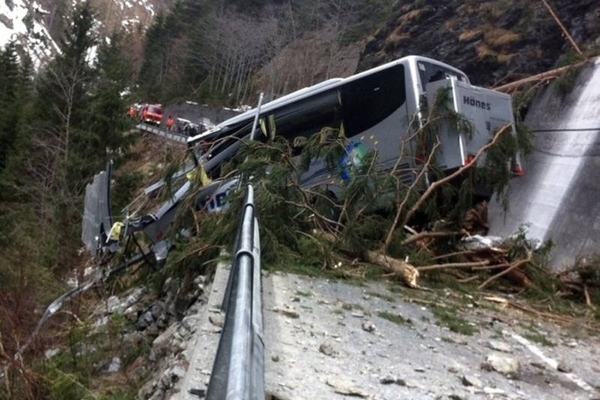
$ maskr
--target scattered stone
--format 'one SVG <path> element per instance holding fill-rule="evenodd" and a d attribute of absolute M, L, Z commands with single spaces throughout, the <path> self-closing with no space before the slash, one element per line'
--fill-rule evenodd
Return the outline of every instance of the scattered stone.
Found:
<path fill-rule="evenodd" d="M 163 376 L 161 379 L 161 383 L 165 388 L 169 388 L 174 383 L 178 381 L 185 376 L 186 370 L 178 364 L 166 370 L 163 374 Z"/>
<path fill-rule="evenodd" d="M 215 314 L 209 315 L 209 322 L 215 326 L 221 328 L 225 327 L 224 326 L 225 321 L 225 317 L 224 315 L 219 313 L 220 314 Z"/>
<path fill-rule="evenodd" d="M 537 362 L 531 362 L 530 365 L 534 367 L 545 371 L 546 367 L 544 364 Z"/>
<path fill-rule="evenodd" d="M 392 384 L 396 384 L 400 386 L 406 386 L 406 381 L 403 379 L 391 376 L 386 376 L 382 378 L 378 381 L 382 384 L 387 385 Z"/>
<path fill-rule="evenodd" d="M 119 372 L 121 369 L 122 363 L 120 358 L 118 357 L 114 357 L 111 361 L 106 372 L 110 374 Z"/>
<path fill-rule="evenodd" d="M 206 397 L 206 390 L 204 389 L 199 389 L 193 388 L 188 390 L 189 394 L 196 396 L 199 398 L 203 398 Z"/>
<path fill-rule="evenodd" d="M 453 373 L 455 374 L 459 372 L 459 369 L 457 368 L 458 367 L 452 366 L 448 368 L 448 372 Z"/>
<path fill-rule="evenodd" d="M 367 332 L 373 333 L 376 329 L 375 325 L 370 321 L 364 321 L 362 325 L 362 329 Z"/>
<path fill-rule="evenodd" d="M 487 344 L 487 347 L 493 350 L 494 350 L 506 353 L 512 353 L 513 351 L 512 347 L 508 344 L 504 342 L 494 340 L 490 340 Z"/>
<path fill-rule="evenodd" d="M 171 371 L 171 376 L 172 380 L 176 381 L 184 377 L 186 372 L 186 370 L 180 366 L 178 365 L 174 367 L 173 367 Z"/>
<path fill-rule="evenodd" d="M 557 369 L 559 372 L 568 373 L 572 372 L 572 368 L 563 361 L 560 361 L 557 366 Z"/>
<path fill-rule="evenodd" d="M 176 324 L 173 324 L 153 341 L 153 349 L 157 356 L 162 356 L 168 353 L 171 340 L 173 339 L 176 329 Z"/>
<path fill-rule="evenodd" d="M 59 354 L 60 354 L 61 350 L 59 348 L 56 348 L 52 349 L 46 350 L 44 354 L 47 359 L 50 359 L 54 357 Z"/>
<path fill-rule="evenodd" d="M 150 308 L 150 312 L 154 320 L 158 320 L 162 314 L 163 310 L 163 306 L 159 303 L 156 304 L 155 304 Z"/>
<path fill-rule="evenodd" d="M 365 316 L 365 314 L 361 312 L 355 312 L 351 313 L 351 316 L 358 318 L 364 318 Z"/>
<path fill-rule="evenodd" d="M 427 371 L 423 368 L 417 367 L 419 368 L 415 368 L 414 370 L 415 372 L 424 373 Z"/>
<path fill-rule="evenodd" d="M 463 385 L 468 386 L 472 386 L 478 388 L 484 387 L 481 381 L 477 377 L 470 375 L 463 375 L 462 377 L 462 381 Z"/>
<path fill-rule="evenodd" d="M 333 353 L 333 348 L 330 344 L 326 343 L 324 343 L 320 345 L 319 350 L 322 353 L 328 356 L 331 356 Z"/>
<path fill-rule="evenodd" d="M 520 365 L 518 360 L 512 357 L 503 354 L 497 353 L 491 353 L 486 357 L 486 362 L 481 365 L 482 369 L 487 370 L 493 370 L 498 372 L 510 378 L 517 377 L 520 371 Z"/>
<path fill-rule="evenodd" d="M 109 320 L 109 317 L 107 316 L 103 316 L 105 317 L 102 317 L 93 323 L 94 328 L 99 328 L 108 324 Z"/>
<path fill-rule="evenodd" d="M 120 302 L 118 297 L 113 295 L 108 298 L 106 302 L 106 309 L 108 313 L 113 313 L 117 312 L 119 308 Z"/>
<path fill-rule="evenodd" d="M 333 388 L 335 393 L 344 395 L 357 397 L 364 398 L 368 398 L 369 394 L 356 387 L 350 382 L 329 378 L 326 382 L 329 386 Z"/>
<path fill-rule="evenodd" d="M 299 318 L 299 313 L 293 310 L 289 309 L 275 309 L 272 311 L 274 311 L 281 314 L 286 317 L 295 319 Z"/>
<path fill-rule="evenodd" d="M 271 358 L 273 362 L 279 362 L 280 360 L 280 359 L 279 355 L 273 355 Z"/>
<path fill-rule="evenodd" d="M 451 394 L 447 397 L 451 400 L 465 400 L 468 399 L 464 396 L 463 396 L 456 394 Z"/>
<path fill-rule="evenodd" d="M 154 321 L 154 319 L 151 312 L 147 311 L 148 312 L 143 313 L 138 320 L 136 325 L 139 330 L 143 330 L 149 327 Z"/>
<path fill-rule="evenodd" d="M 496 395 L 503 395 L 506 393 L 502 390 L 497 388 L 485 387 L 484 386 L 483 390 L 485 394 Z"/>
<path fill-rule="evenodd" d="M 161 333 L 156 324 L 152 324 L 144 332 L 147 337 L 151 338 L 155 338 L 159 336 L 160 334 Z"/>

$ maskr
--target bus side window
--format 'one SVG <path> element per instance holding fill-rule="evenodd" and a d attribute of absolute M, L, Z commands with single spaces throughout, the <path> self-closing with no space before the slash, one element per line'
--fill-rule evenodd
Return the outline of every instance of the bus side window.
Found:
<path fill-rule="evenodd" d="M 293 149 L 293 154 L 298 155 L 301 151 L 308 138 L 319 132 L 324 128 L 329 127 L 333 129 L 339 129 L 342 123 L 342 117 L 340 96 L 338 91 L 328 91 L 309 98 L 308 98 L 277 111 L 274 118 L 275 130 L 275 137 L 282 137 L 288 140 Z"/>
<path fill-rule="evenodd" d="M 404 66 L 400 64 L 391 68 L 385 69 L 352 81 L 344 85 L 343 89 L 342 100 L 344 116 L 344 124 L 346 131 L 346 136 L 350 138 L 376 125 L 401 107 L 405 105 L 406 99 L 404 72 Z"/>

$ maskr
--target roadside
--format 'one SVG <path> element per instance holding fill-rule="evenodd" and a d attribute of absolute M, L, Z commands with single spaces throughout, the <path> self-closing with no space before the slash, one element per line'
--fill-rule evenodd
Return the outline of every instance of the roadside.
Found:
<path fill-rule="evenodd" d="M 499 308 L 497 301 L 487 301 L 446 289 L 432 292 L 415 291 L 384 282 L 367 282 L 354 284 L 277 272 L 265 275 L 264 289 L 266 384 L 272 399 L 333 399 L 348 396 L 379 399 L 600 399 L 600 369 L 597 364 L 600 348 L 600 339 L 579 326 L 561 326 L 511 308 Z"/>

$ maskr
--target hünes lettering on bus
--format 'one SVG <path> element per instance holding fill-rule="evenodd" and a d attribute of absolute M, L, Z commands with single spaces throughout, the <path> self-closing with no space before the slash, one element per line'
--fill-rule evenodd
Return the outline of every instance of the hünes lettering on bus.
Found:
<path fill-rule="evenodd" d="M 464 104 L 466 104 L 474 107 L 483 109 L 487 110 L 491 110 L 491 104 L 486 102 L 482 102 L 482 101 L 471 98 L 468 96 L 464 96 L 463 99 Z"/>

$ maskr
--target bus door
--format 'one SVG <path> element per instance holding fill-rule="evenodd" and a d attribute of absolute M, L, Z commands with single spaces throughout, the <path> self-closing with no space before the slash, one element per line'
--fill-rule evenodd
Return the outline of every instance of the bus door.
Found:
<path fill-rule="evenodd" d="M 446 119 L 433 122 L 437 125 L 438 130 L 437 132 L 440 145 L 436 154 L 436 163 L 437 167 L 444 171 L 452 170 L 463 166 L 466 160 L 466 147 L 468 140 L 466 133 L 461 130 L 453 121 Z M 438 101 L 438 96 L 444 96 L 446 101 L 442 106 L 447 107 L 451 110 L 455 110 L 454 99 L 452 95 L 452 79 L 448 79 L 428 84 L 427 98 L 428 104 L 432 107 Z"/>
<path fill-rule="evenodd" d="M 443 66 L 422 61 L 418 61 L 417 64 L 420 85 L 425 94 L 424 98 L 428 109 L 435 106 L 439 96 L 447 96 L 447 102 L 443 105 L 448 107 L 452 110 L 456 109 L 452 95 L 452 82 L 468 82 L 466 76 L 459 74 Z M 452 170 L 463 166 L 466 159 L 466 147 L 467 139 L 462 131 L 455 126 L 449 121 L 437 121 L 438 127 L 438 137 L 440 145 L 436 154 L 436 166 L 443 171 Z M 427 115 L 423 115 L 422 118 L 426 119 Z M 430 144 L 430 149 L 433 145 L 434 144 Z"/>

